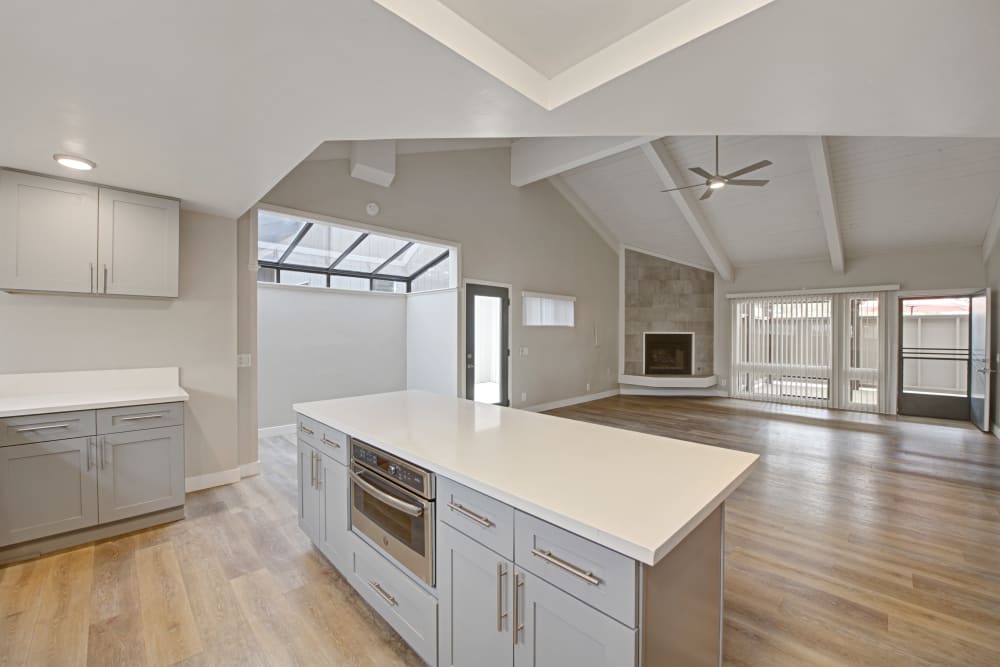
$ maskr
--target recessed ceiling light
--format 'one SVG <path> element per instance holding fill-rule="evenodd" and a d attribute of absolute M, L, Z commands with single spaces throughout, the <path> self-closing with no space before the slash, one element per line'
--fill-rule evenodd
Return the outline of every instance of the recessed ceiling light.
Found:
<path fill-rule="evenodd" d="M 94 162 L 78 156 L 57 153 L 53 155 L 53 159 L 63 166 L 71 169 L 87 171 L 94 169 L 98 165 Z"/>

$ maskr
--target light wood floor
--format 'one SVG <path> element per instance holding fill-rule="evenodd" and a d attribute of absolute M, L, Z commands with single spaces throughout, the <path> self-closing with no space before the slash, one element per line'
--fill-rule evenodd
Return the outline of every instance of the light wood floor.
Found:
<path fill-rule="evenodd" d="M 760 453 L 763 460 L 727 506 L 725 661 L 727 665 L 1000 665 L 1000 442 L 969 427 L 767 405 L 722 399 L 670 399 L 618 397 L 555 411 L 558 415 Z M 422 664 L 308 543 L 295 524 L 295 445 L 282 437 L 261 441 L 263 475 L 238 484 L 188 495 L 188 520 L 0 569 L 0 665 L 288 665 L 417 665 Z"/>

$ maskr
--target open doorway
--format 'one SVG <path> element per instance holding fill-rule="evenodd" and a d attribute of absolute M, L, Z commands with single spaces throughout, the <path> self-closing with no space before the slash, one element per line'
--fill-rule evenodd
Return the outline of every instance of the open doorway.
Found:
<path fill-rule="evenodd" d="M 466 397 L 478 402 L 502 405 L 509 405 L 509 288 L 504 286 L 466 283 Z"/>

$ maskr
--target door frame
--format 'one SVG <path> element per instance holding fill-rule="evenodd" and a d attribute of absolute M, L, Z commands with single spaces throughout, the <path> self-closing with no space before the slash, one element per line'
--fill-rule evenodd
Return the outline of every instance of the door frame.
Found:
<path fill-rule="evenodd" d="M 474 285 L 503 288 L 507 290 L 509 300 L 507 322 L 507 333 L 508 353 L 506 362 L 507 384 L 507 395 L 500 405 L 511 406 L 514 392 L 513 353 L 514 346 L 513 327 L 513 307 L 514 293 L 512 284 L 473 278 L 463 278 L 461 282 L 460 316 L 461 342 L 459 346 L 460 352 L 461 397 L 469 398 L 468 375 L 466 371 L 467 357 L 468 323 L 467 319 L 468 285 Z"/>

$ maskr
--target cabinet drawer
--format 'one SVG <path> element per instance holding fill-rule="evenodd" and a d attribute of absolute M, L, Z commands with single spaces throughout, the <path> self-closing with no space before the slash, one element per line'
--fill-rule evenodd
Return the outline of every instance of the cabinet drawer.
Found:
<path fill-rule="evenodd" d="M 637 591 L 638 569 L 635 561 L 623 555 L 520 511 L 515 512 L 515 561 L 518 565 L 632 628 L 637 627 Z"/>
<path fill-rule="evenodd" d="M 99 434 L 109 434 L 164 427 L 183 425 L 183 403 L 172 403 L 104 409 L 97 411 L 97 426 Z"/>
<path fill-rule="evenodd" d="M 349 454 L 348 439 L 347 435 L 339 431 L 310 418 L 299 414 L 297 422 L 297 435 L 318 450 L 344 465 L 348 463 Z"/>
<path fill-rule="evenodd" d="M 438 516 L 440 520 L 460 531 L 509 560 L 514 558 L 514 509 L 508 505 L 446 478 L 437 477 Z"/>
<path fill-rule="evenodd" d="M 361 596 L 378 612 L 429 665 L 437 665 L 437 600 L 357 536 L 350 534 L 354 549 L 353 567 L 350 580 Z"/>
<path fill-rule="evenodd" d="M 0 445 L 4 446 L 91 436 L 96 434 L 94 411 L 79 411 L 77 412 L 58 413 L 13 417 L 0 419 Z"/>

